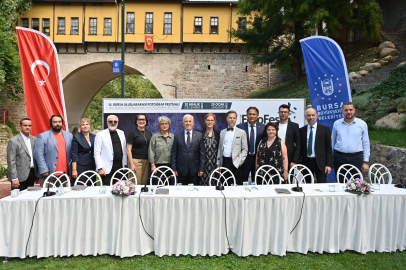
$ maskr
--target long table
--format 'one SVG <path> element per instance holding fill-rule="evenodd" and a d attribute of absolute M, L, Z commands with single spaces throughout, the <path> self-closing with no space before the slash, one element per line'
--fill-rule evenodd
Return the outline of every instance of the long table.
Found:
<path fill-rule="evenodd" d="M 290 188 L 294 185 L 259 186 L 249 191 L 244 187 L 226 187 L 223 194 L 212 187 L 197 187 L 193 192 L 183 185 L 181 190 L 171 186 L 169 195 L 153 195 L 139 194 L 140 185 L 135 196 L 124 197 L 111 195 L 108 188 L 107 194 L 98 194 L 99 187 L 88 188 L 83 191 L 71 191 L 59 197 L 41 198 L 38 203 L 30 239 L 26 250 L 26 246 L 36 203 L 43 192 L 28 192 L 15 198 L 7 197 L 0 200 L 0 256 L 24 258 L 28 256 L 46 257 L 108 254 L 123 257 L 147 254 L 153 252 L 158 256 L 171 255 L 201 255 L 218 256 L 228 253 L 229 249 L 239 256 L 258 255 L 269 253 L 282 256 L 289 252 L 325 252 L 334 253 L 346 250 L 352 250 L 362 253 L 371 251 L 388 252 L 406 249 L 406 190 L 396 188 L 392 185 L 381 185 L 381 189 L 369 195 L 357 195 L 345 192 L 341 185 L 339 192 L 328 192 L 328 184 L 302 185 L 304 193 L 295 193 L 283 195 L 275 193 L 275 188 Z M 292 233 L 291 232 L 300 217 L 304 194 L 305 198 L 300 222 Z M 141 210 L 142 224 L 140 218 L 139 206 Z"/>

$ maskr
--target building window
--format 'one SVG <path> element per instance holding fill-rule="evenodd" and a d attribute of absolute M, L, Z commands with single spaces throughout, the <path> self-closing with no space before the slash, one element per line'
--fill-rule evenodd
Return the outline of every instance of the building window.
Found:
<path fill-rule="evenodd" d="M 104 35 L 112 35 L 112 19 L 110 18 L 104 18 Z"/>
<path fill-rule="evenodd" d="M 127 15 L 127 25 L 126 32 L 129 34 L 134 34 L 135 30 L 134 29 L 134 21 L 135 19 L 134 12 L 128 12 Z"/>
<path fill-rule="evenodd" d="M 57 32 L 57 34 L 65 34 L 65 17 L 58 17 Z"/>
<path fill-rule="evenodd" d="M 238 30 L 246 30 L 246 17 L 239 17 L 238 20 L 239 20 L 238 25 Z"/>
<path fill-rule="evenodd" d="M 145 26 L 145 34 L 153 34 L 153 13 L 146 13 Z"/>
<path fill-rule="evenodd" d="M 263 18 L 257 17 L 255 17 L 254 22 L 254 27 L 257 29 L 261 29 L 262 27 L 263 22 Z"/>
<path fill-rule="evenodd" d="M 164 34 L 168 35 L 171 34 L 172 34 L 172 13 L 165 13 L 164 16 Z"/>
<path fill-rule="evenodd" d="M 201 34 L 202 32 L 202 17 L 195 17 L 194 22 L 194 33 L 197 34 Z"/>
<path fill-rule="evenodd" d="M 218 17 L 211 17 L 210 26 L 210 33 L 213 34 L 218 34 Z"/>
<path fill-rule="evenodd" d="M 27 18 L 22 18 L 21 21 L 21 26 L 27 28 L 29 28 L 29 19 Z"/>
<path fill-rule="evenodd" d="M 90 18 L 89 31 L 89 35 L 97 35 L 97 18 Z"/>
<path fill-rule="evenodd" d="M 39 19 L 37 18 L 33 18 L 32 21 L 32 29 L 39 31 L 40 30 L 39 27 Z"/>
<path fill-rule="evenodd" d="M 72 17 L 71 20 L 71 35 L 78 35 L 79 33 L 79 18 L 77 17 Z"/>
<path fill-rule="evenodd" d="M 50 35 L 50 19 L 43 19 L 43 33 L 48 36 Z"/>

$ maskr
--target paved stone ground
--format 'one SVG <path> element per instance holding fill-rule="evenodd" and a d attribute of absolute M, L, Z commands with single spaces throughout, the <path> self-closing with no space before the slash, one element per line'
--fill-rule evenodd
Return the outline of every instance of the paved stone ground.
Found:
<path fill-rule="evenodd" d="M 10 195 L 11 191 L 11 185 L 9 181 L 7 181 L 7 178 L 2 178 L 4 179 L 0 179 L 0 199 L 4 197 L 6 197 Z"/>

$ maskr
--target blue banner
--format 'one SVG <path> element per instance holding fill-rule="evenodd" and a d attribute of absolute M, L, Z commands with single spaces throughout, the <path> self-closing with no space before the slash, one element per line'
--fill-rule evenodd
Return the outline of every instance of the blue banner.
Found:
<path fill-rule="evenodd" d="M 113 73 L 121 73 L 121 60 L 113 60 Z"/>
<path fill-rule="evenodd" d="M 331 131 L 335 121 L 343 117 L 341 112 L 342 104 L 351 100 L 351 95 L 347 69 L 344 55 L 339 45 L 333 40 L 327 37 L 321 36 L 314 36 L 300 40 L 302 48 L 308 83 L 312 106 L 317 111 L 318 117 L 318 122 L 329 127 Z M 327 181 L 335 181 L 335 173 L 334 169 L 329 176 Z"/>

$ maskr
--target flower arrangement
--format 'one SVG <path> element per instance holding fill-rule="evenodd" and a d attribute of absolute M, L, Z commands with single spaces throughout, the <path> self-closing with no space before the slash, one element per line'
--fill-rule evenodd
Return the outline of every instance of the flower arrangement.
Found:
<path fill-rule="evenodd" d="M 360 195 L 361 194 L 368 194 L 372 192 L 371 189 L 371 185 L 361 179 L 358 178 L 352 179 L 346 183 L 346 191 L 356 194 Z"/>
<path fill-rule="evenodd" d="M 113 186 L 111 193 L 114 195 L 119 195 L 126 196 L 133 195 L 136 193 L 135 186 L 131 181 L 123 180 L 116 182 Z"/>

